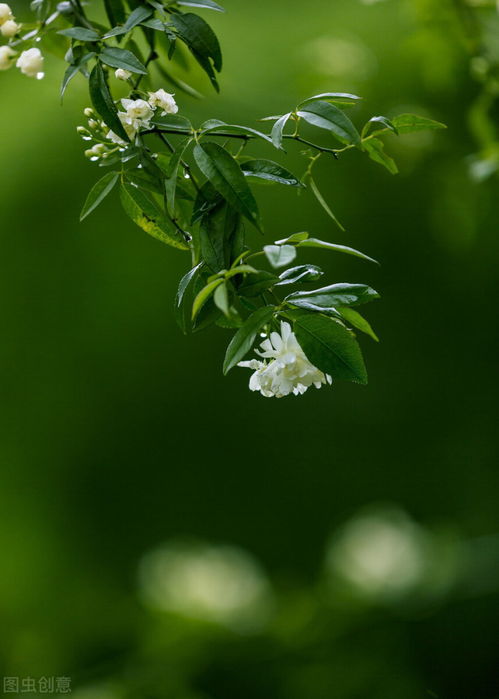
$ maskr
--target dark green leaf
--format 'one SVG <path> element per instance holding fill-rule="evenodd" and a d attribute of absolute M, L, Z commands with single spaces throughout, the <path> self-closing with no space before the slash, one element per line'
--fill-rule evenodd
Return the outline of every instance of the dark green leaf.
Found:
<path fill-rule="evenodd" d="M 160 126 L 168 129 L 188 134 L 192 132 L 193 128 L 191 122 L 185 117 L 180 115 L 166 114 L 166 115 L 154 117 L 151 122 L 154 125 Z"/>
<path fill-rule="evenodd" d="M 398 174 L 398 168 L 395 162 L 384 150 L 384 144 L 380 139 L 371 137 L 363 141 L 362 144 L 363 149 L 367 152 L 371 160 L 383 166 L 392 174 Z"/>
<path fill-rule="evenodd" d="M 297 300 L 307 300 L 311 303 L 322 308 L 327 309 L 340 306 L 354 306 L 369 302 L 379 298 L 379 294 L 375 290 L 368 286 L 361 284 L 339 283 L 314 290 L 294 292 L 285 298 L 286 302 L 292 304 Z"/>
<path fill-rule="evenodd" d="M 203 264 L 202 262 L 201 262 L 185 274 L 180 281 L 175 299 L 174 309 L 177 322 L 184 334 L 187 332 L 187 320 L 186 315 L 183 311 L 184 307 L 185 307 L 184 300 L 185 295 L 189 287 L 192 283 Z"/>
<path fill-rule="evenodd" d="M 132 52 L 128 50 L 115 47 L 105 47 L 100 54 L 100 60 L 107 65 L 116 68 L 121 68 L 129 71 L 135 73 L 147 75 L 147 70 L 144 65 L 140 62 Z"/>
<path fill-rule="evenodd" d="M 227 349 L 224 361 L 223 369 L 223 373 L 226 374 L 249 352 L 252 347 L 256 337 L 261 328 L 271 320 L 275 310 L 274 306 L 265 306 L 255 311 L 245 322 L 232 339 Z"/>
<path fill-rule="evenodd" d="M 310 264 L 305 264 L 290 268 L 281 273 L 279 277 L 279 280 L 276 286 L 280 286 L 290 284 L 309 282 L 318 280 L 323 275 L 323 271 L 317 266 Z"/>
<path fill-rule="evenodd" d="M 215 188 L 226 200 L 230 205 L 244 215 L 260 230 L 261 228 L 257 204 L 238 163 L 224 148 L 214 143 L 197 144 L 194 150 L 194 157 L 199 168 Z"/>
<path fill-rule="evenodd" d="M 345 115 L 343 111 L 334 105 L 323 101 L 317 101 L 308 104 L 301 110 L 297 114 L 306 121 L 313 125 L 331 132 L 338 140 L 345 144 L 360 144 L 360 136 L 357 130 L 349 118 Z"/>
<path fill-rule="evenodd" d="M 297 247 L 307 247 L 327 249 L 332 251 L 344 253 L 358 257 L 365 260 L 379 264 L 376 260 L 355 249 L 349 247 L 320 240 L 313 238 L 309 238 L 297 243 Z"/>
<path fill-rule="evenodd" d="M 264 270 L 260 270 L 255 274 L 251 274 L 245 277 L 244 281 L 239 285 L 238 290 L 238 294 L 248 297 L 256 297 L 279 282 L 279 278 L 272 273 Z"/>
<path fill-rule="evenodd" d="M 93 106 L 106 124 L 115 134 L 127 142 L 130 140 L 118 116 L 117 110 L 109 90 L 101 64 L 97 62 L 90 75 L 89 82 L 89 91 Z"/>
<path fill-rule="evenodd" d="M 217 37 L 209 25 L 200 17 L 192 13 L 187 13 L 183 14 L 172 14 L 171 19 L 172 23 L 181 38 L 187 45 L 198 62 L 208 75 L 214 87 L 218 90 L 218 85 L 213 68 L 220 73 L 222 66 L 222 56 L 220 46 Z"/>
<path fill-rule="evenodd" d="M 367 334 L 378 343 L 379 339 L 368 322 L 362 315 L 352 308 L 346 307 L 339 307 L 338 310 L 341 315 L 349 324 Z"/>
<path fill-rule="evenodd" d="M 84 67 L 91 58 L 95 56 L 95 52 L 90 52 L 85 54 L 80 58 L 71 63 L 66 70 L 63 79 L 61 86 L 61 90 L 60 95 L 62 100 L 67 87 L 69 83 L 75 75 L 79 72 L 85 72 Z"/>
<path fill-rule="evenodd" d="M 104 39 L 124 34 L 132 30 L 136 26 L 138 25 L 153 14 L 152 8 L 144 5 L 140 5 L 134 9 L 127 19 L 124 25 L 115 27 L 104 36 Z"/>
<path fill-rule="evenodd" d="M 310 362 L 324 372 L 337 379 L 345 379 L 363 384 L 367 384 L 367 373 L 362 355 L 359 346 L 352 333 L 337 321 L 319 314 L 302 315 L 295 321 L 294 328 L 298 341 Z"/>
<path fill-rule="evenodd" d="M 314 195 L 323 208 L 330 217 L 343 232 L 345 232 L 345 229 L 334 214 L 322 195 L 315 182 L 311 174 L 308 179 L 310 184 L 310 187 Z"/>
<path fill-rule="evenodd" d="M 412 114 L 403 114 L 392 118 L 392 123 L 397 129 L 400 134 L 410 133 L 425 130 L 434 130 L 447 128 L 446 125 L 434 120 L 424 117 Z"/>
<path fill-rule="evenodd" d="M 109 22 L 111 26 L 113 26 L 124 23 L 126 17 L 124 5 L 122 0 L 104 0 L 104 4 Z"/>
<path fill-rule="evenodd" d="M 118 179 L 120 173 L 114 172 L 110 172 L 105 175 L 93 186 L 88 195 L 80 215 L 80 221 L 82 221 L 97 207 L 112 190 Z"/>
<path fill-rule="evenodd" d="M 266 245 L 263 249 L 268 260 L 273 267 L 276 268 L 282 267 L 288 264 L 294 260 L 296 256 L 296 248 L 291 245 Z"/>
<path fill-rule="evenodd" d="M 89 29 L 82 27 L 77 26 L 58 31 L 57 33 L 64 36 L 80 41 L 87 42 L 95 42 L 99 40 L 99 34 L 95 30 Z"/>
<path fill-rule="evenodd" d="M 233 242 L 240 225 L 240 214 L 222 199 L 218 206 L 202 217 L 199 232 L 201 255 L 203 259 L 213 272 L 217 272 L 228 267 L 231 262 Z"/>
<path fill-rule="evenodd" d="M 298 178 L 280 165 L 270 160 L 258 159 L 253 160 L 246 160 L 241 165 L 243 173 L 248 177 L 252 177 L 263 180 L 266 182 L 275 183 L 297 187 L 304 187 Z"/>

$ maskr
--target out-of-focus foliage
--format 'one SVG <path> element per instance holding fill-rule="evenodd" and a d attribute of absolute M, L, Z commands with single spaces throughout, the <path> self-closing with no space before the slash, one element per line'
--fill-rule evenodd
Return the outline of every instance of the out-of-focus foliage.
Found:
<path fill-rule="evenodd" d="M 213 335 L 213 349 L 203 354 L 177 330 L 169 306 L 183 265 L 123 219 L 110 229 L 115 207 L 105 201 L 100 214 L 79 225 L 73 216 L 95 176 L 86 161 L 75 167 L 81 149 L 73 128 L 88 98 L 78 76 L 62 110 L 54 112 L 53 103 L 61 76 L 56 62 L 46 61 L 46 80 L 28 88 L 9 72 L 2 76 L 2 168 L 0 172 L 2 345 L 1 354 L 2 573 L 0 584 L 2 676 L 71 676 L 74 696 L 81 698 L 278 699 L 467 697 L 493 699 L 498 695 L 495 642 L 498 617 L 497 418 L 497 264 L 499 256 L 497 174 L 479 182 L 470 177 L 469 156 L 481 151 L 468 117 L 482 91 L 461 26 L 451 1 L 309 2 L 246 3 L 233 0 L 219 24 L 227 65 L 217 109 L 227 122 L 260 117 L 263 102 L 277 115 L 304 94 L 354 90 L 389 117 L 406 111 L 427 114 L 449 125 L 444 135 L 413 134 L 400 150 L 396 137 L 388 136 L 400 170 L 399 179 L 344 159 L 341 179 L 321 169 L 322 194 L 336 202 L 335 213 L 350 220 L 345 245 L 378 252 L 383 270 L 371 267 L 368 283 L 383 292 L 383 307 L 373 308 L 373 323 L 383 341 L 383 352 L 373 342 L 369 390 L 352 393 L 348 385 L 274 405 L 241 391 L 245 376 L 231 375 L 224 383 L 212 368 L 226 341 Z M 276 210 L 271 188 L 263 189 L 262 208 L 277 241 L 289 228 L 313 217 L 319 235 L 330 224 L 325 213 L 314 213 L 304 198 Z M 495 8 L 473 8 L 473 16 L 490 27 L 487 41 L 495 45 Z M 345 256 L 329 262 L 331 274 L 354 274 L 357 261 Z M 212 98 L 191 104 L 200 122 L 213 108 Z"/>

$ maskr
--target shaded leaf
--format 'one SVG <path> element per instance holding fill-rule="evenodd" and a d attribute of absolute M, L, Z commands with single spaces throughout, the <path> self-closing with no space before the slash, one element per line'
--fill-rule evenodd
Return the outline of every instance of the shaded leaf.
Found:
<path fill-rule="evenodd" d="M 209 9 L 214 10 L 221 12 L 225 12 L 224 8 L 212 0 L 178 0 L 177 4 L 181 6 L 197 7 L 205 9 Z"/>
<path fill-rule="evenodd" d="M 309 181 L 311 190 L 322 207 L 330 217 L 343 232 L 345 232 L 345 229 L 332 211 L 330 207 L 325 200 L 317 186 L 311 174 L 308 179 Z"/>
<path fill-rule="evenodd" d="M 80 221 L 82 221 L 98 206 L 111 191 L 119 178 L 119 172 L 110 172 L 105 175 L 93 186 L 88 195 L 80 215 Z"/>
<path fill-rule="evenodd" d="M 184 299 L 186 292 L 193 282 L 203 263 L 201 262 L 185 274 L 180 281 L 175 299 L 174 307 L 175 317 L 178 324 L 184 334 L 187 332 L 187 320 L 186 315 L 183 311 L 185 306 Z"/>
<path fill-rule="evenodd" d="M 227 374 L 251 349 L 258 333 L 264 325 L 266 325 L 271 319 L 275 310 L 274 306 L 266 306 L 260 308 L 251 314 L 232 339 L 226 351 L 223 367 L 223 373 Z"/>
<path fill-rule="evenodd" d="M 320 314 L 309 314 L 299 317 L 294 324 L 294 330 L 299 343 L 311 363 L 334 378 L 349 380 L 363 384 L 367 384 L 367 373 L 359 345 L 352 333 L 334 319 L 328 318 Z"/>
<path fill-rule="evenodd" d="M 100 60 L 107 65 L 116 68 L 121 68 L 131 72 L 140 74 L 147 75 L 147 70 L 144 65 L 140 62 L 132 52 L 128 50 L 115 47 L 105 47 L 100 54 Z"/>
<path fill-rule="evenodd" d="M 362 139 L 366 136 L 370 130 L 372 131 L 381 129 L 384 130 L 389 130 L 398 135 L 398 130 L 396 126 L 387 118 L 383 116 L 375 116 L 368 120 L 368 121 L 364 126 L 362 130 Z"/>
<path fill-rule="evenodd" d="M 101 64 L 97 62 L 90 75 L 89 82 L 89 92 L 93 106 L 106 124 L 114 133 L 128 143 L 130 140 L 118 116 L 117 110 L 109 90 Z"/>
<path fill-rule="evenodd" d="M 411 133 L 423 130 L 430 130 L 443 129 L 447 128 L 445 124 L 439 122 L 428 118 L 412 114 L 403 114 L 395 117 L 391 120 L 393 125 L 397 128 L 399 134 Z"/>
<path fill-rule="evenodd" d="M 360 136 L 356 128 L 343 111 L 334 105 L 323 101 L 316 101 L 306 105 L 304 109 L 297 112 L 298 116 L 313 125 L 331 132 L 338 140 L 345 144 L 360 144 Z"/>
<path fill-rule="evenodd" d="M 58 34 L 80 41 L 87 42 L 94 42 L 99 41 L 100 37 L 98 33 L 94 30 L 82 27 L 77 26 L 57 31 Z"/>
<path fill-rule="evenodd" d="M 305 105 L 312 102 L 319 101 L 331 102 L 336 104 L 351 105 L 361 100 L 362 98 L 356 95 L 349 93 L 330 92 L 326 92 L 308 98 L 302 101 L 299 106 Z"/>
<path fill-rule="evenodd" d="M 283 148 L 282 147 L 283 133 L 284 128 L 292 113 L 287 113 L 279 118 L 275 123 L 272 129 L 271 136 L 272 141 L 275 147 L 279 149 Z"/>
<path fill-rule="evenodd" d="M 346 246 L 332 243 L 313 238 L 309 238 L 297 243 L 297 247 L 307 247 L 327 249 L 333 251 L 348 254 L 374 263 L 379 264 L 376 260 L 353 248 Z"/>
<path fill-rule="evenodd" d="M 369 302 L 379 298 L 379 294 L 375 290 L 368 286 L 363 284 L 338 283 L 314 290 L 295 292 L 287 296 L 284 300 L 288 303 L 293 304 L 295 300 L 299 300 L 306 299 L 310 302 L 324 309 L 341 306 L 354 306 Z"/>
<path fill-rule="evenodd" d="M 270 160 L 261 159 L 245 160 L 241 165 L 243 173 L 248 177 L 252 177 L 263 180 L 267 182 L 280 184 L 297 187 L 303 187 L 303 185 L 297 177 L 280 165 Z"/>
<path fill-rule="evenodd" d="M 290 268 L 286 270 L 279 275 L 279 280 L 275 286 L 281 286 L 289 284 L 301 283 L 315 281 L 319 279 L 323 275 L 323 271 L 317 266 L 310 264 L 306 264 Z"/>
<path fill-rule="evenodd" d="M 192 309 L 192 319 L 194 320 L 203 306 L 213 294 L 218 286 L 224 283 L 224 279 L 218 278 L 204 286 L 195 298 Z"/>
<path fill-rule="evenodd" d="M 205 71 L 209 77 L 215 89 L 219 89 L 213 68 L 219 73 L 222 66 L 222 56 L 220 46 L 217 37 L 209 25 L 202 18 L 193 13 L 175 14 L 171 16 L 172 23 L 181 38 L 186 44 L 197 61 Z"/>
<path fill-rule="evenodd" d="M 258 296 L 268 289 L 275 285 L 279 281 L 279 277 L 270 272 L 262 270 L 260 270 L 255 274 L 251 274 L 247 276 L 238 288 L 238 294 L 250 297 L 254 297 Z"/>

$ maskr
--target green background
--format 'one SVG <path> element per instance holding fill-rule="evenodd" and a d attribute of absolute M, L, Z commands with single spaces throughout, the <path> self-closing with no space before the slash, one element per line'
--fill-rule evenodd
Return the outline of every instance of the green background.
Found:
<path fill-rule="evenodd" d="M 358 125 L 373 114 L 422 113 L 448 124 L 447 132 L 388 140 L 401 172 L 394 178 L 360 153 L 347 153 L 337 162 L 323 159 L 316 173 L 319 185 L 348 230 L 342 235 L 307 193 L 299 197 L 281 188 L 259 188 L 268 242 L 300 230 L 360 249 L 382 261 L 380 269 L 352 258 L 309 254 L 306 259 L 324 264 L 330 280 L 371 283 L 383 296 L 366 311 L 382 341 L 362 340 L 371 380 L 367 388 L 341 382 L 295 399 L 269 400 L 248 391 L 249 372 L 236 369 L 223 379 L 220 364 L 231 333 L 218 329 L 183 337 L 173 319 L 172 301 L 179 278 L 189 267 L 188 256 L 152 240 L 125 217 L 114 194 L 81 225 L 77 217 L 86 193 L 102 171 L 83 157 L 84 145 L 74 130 L 89 99 L 79 76 L 69 88 L 63 108 L 57 101 L 63 63 L 48 57 L 45 81 L 31 81 L 14 69 L 0 75 L 0 286 L 1 486 L 0 671 L 6 676 L 71 676 L 74 696 L 112 699 L 159 696 L 168 699 L 416 699 L 423 697 L 490 699 L 499 696 L 496 661 L 499 541 L 497 515 L 498 273 L 499 248 L 497 178 L 477 184 L 469 178 L 467 159 L 477 148 L 469 129 L 469 110 L 481 87 L 471 78 L 469 57 L 454 15 L 431 3 L 390 0 L 367 5 L 356 1 L 228 0 L 227 14 L 203 13 L 220 35 L 225 63 L 218 97 L 195 69 L 192 80 L 207 96 L 199 103 L 177 92 L 180 111 L 196 123 L 210 117 L 258 126 L 257 118 L 286 111 L 306 96 L 326 90 L 357 92 L 365 101 L 350 113 Z M 181 536 L 241 547 L 259 561 L 274 591 L 274 611 L 260 631 L 248 632 L 148 609 L 138 595 L 137 568 L 144 553 Z M 367 508 L 383 513 L 396 506 L 422 527 L 439 552 L 428 565 L 429 578 L 450 557 L 447 583 L 436 591 L 409 590 L 403 595 L 358 595 L 351 584 L 325 584 L 324 555 L 331 534 Z M 299 148 L 290 147 L 290 168 L 300 172 Z"/>

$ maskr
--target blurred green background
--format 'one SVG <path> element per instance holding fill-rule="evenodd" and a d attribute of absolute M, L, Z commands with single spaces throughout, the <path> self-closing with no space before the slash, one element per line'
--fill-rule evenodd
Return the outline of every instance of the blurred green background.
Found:
<path fill-rule="evenodd" d="M 57 89 L 64 69 L 61 61 L 47 59 L 45 80 L 35 83 L 14 70 L 0 74 L 1 390 L 0 668 L 2 676 L 68 676 L 79 699 L 339 699 L 498 698 L 497 647 L 499 545 L 497 452 L 499 203 L 496 176 L 471 178 L 470 169 L 495 171 L 494 122 L 498 120 L 493 95 L 499 31 L 496 9 L 477 9 L 472 27 L 461 3 L 420 1 L 228 0 L 226 15 L 209 14 L 225 51 L 221 96 L 216 96 L 195 69 L 192 80 L 207 96 L 199 103 L 177 92 L 180 109 L 196 123 L 211 117 L 249 125 L 264 115 L 282 113 L 310 94 L 329 90 L 358 92 L 365 101 L 350 114 L 359 125 L 366 116 L 414 111 L 447 123 L 448 131 L 389 141 L 402 173 L 394 178 L 359 153 L 319 165 L 318 182 L 349 232 L 340 234 L 311 198 L 272 188 L 259 188 L 269 241 L 301 229 L 361 249 L 383 262 L 379 270 L 355 259 L 318 256 L 333 281 L 370 282 L 384 297 L 367 311 L 382 343 L 363 342 L 370 375 L 368 388 L 345 383 L 285 400 L 268 400 L 247 391 L 248 372 L 235 370 L 224 380 L 220 366 L 230 334 L 218 329 L 196 336 L 182 336 L 173 319 L 172 300 L 179 278 L 189 267 L 188 256 L 160 245 L 127 220 L 114 196 L 80 226 L 77 213 L 100 170 L 83 157 L 84 145 L 74 131 L 88 102 L 84 81 L 77 77 L 60 108 Z M 299 149 L 290 149 L 290 165 L 297 168 Z"/>

